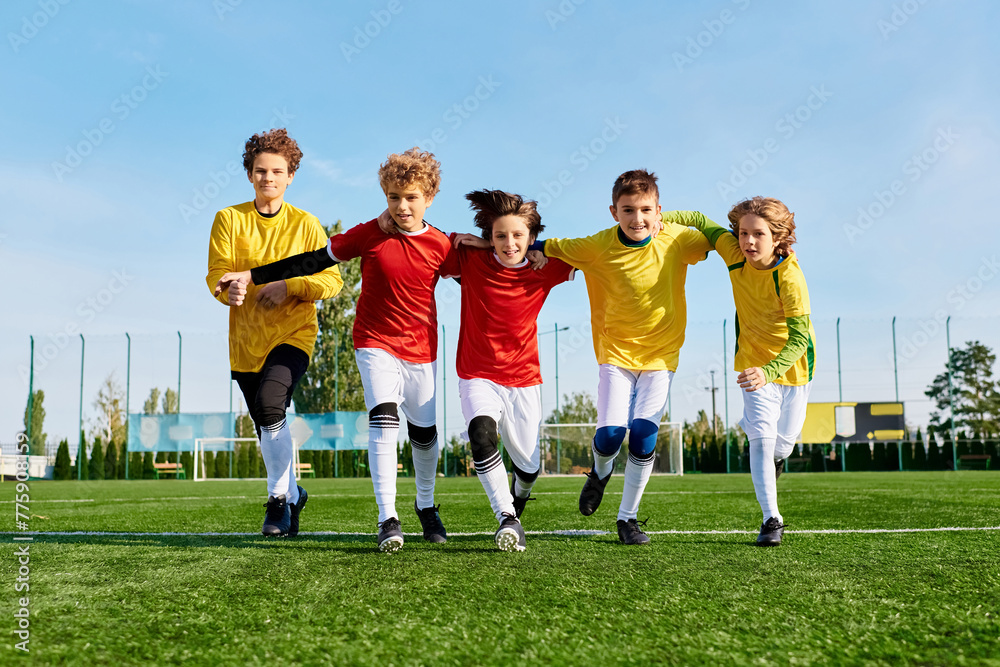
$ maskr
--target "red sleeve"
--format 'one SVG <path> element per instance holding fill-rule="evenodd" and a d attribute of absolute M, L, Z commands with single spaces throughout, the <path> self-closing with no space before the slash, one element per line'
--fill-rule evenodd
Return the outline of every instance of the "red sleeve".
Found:
<path fill-rule="evenodd" d="M 541 270 L 544 277 L 545 283 L 550 288 L 567 281 L 572 280 L 576 269 L 563 261 L 558 259 L 550 259 L 546 265 Z"/>
<path fill-rule="evenodd" d="M 329 241 L 328 251 L 333 258 L 340 262 L 345 262 L 360 256 L 364 251 L 372 237 L 372 226 L 377 227 L 377 219 L 368 222 L 359 224 L 344 232 L 331 237 Z"/>
<path fill-rule="evenodd" d="M 438 270 L 440 277 L 444 279 L 457 277 L 461 277 L 461 265 L 463 257 L 462 253 L 468 250 L 463 246 L 457 249 L 453 247 L 452 243 L 455 233 L 453 233 L 447 237 L 447 248 L 445 256 Z"/>

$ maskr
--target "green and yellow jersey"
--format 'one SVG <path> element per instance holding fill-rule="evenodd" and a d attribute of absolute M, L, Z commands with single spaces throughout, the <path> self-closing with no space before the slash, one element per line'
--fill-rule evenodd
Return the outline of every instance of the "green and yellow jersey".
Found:
<path fill-rule="evenodd" d="M 805 385 L 813 379 L 815 355 L 815 335 L 810 319 L 810 302 L 805 279 L 794 252 L 770 269 L 758 271 L 747 262 L 732 231 L 720 226 L 697 211 L 671 211 L 662 213 L 664 223 L 687 225 L 702 232 L 728 266 L 737 314 L 736 325 L 736 350 L 734 370 L 741 371 L 753 367 L 762 367 L 768 382 L 791 386 Z"/>
<path fill-rule="evenodd" d="M 290 344 L 312 355 L 318 330 L 314 301 L 332 297 L 339 292 L 343 284 L 338 267 L 333 267 L 311 276 L 291 278 L 285 281 L 289 299 L 271 310 L 258 305 L 255 298 L 260 286 L 250 284 L 243 306 L 229 308 L 229 346 L 231 370 L 241 372 L 256 372 L 261 369 L 269 352 L 280 344 Z M 221 210 L 216 214 L 210 237 L 207 282 L 210 291 L 214 291 L 217 282 L 224 273 L 248 270 L 290 256 L 324 247 L 328 242 L 328 236 L 316 217 L 285 202 L 274 217 L 261 216 L 251 201 Z M 217 299 L 228 306 L 228 295 L 224 292 Z"/>
<path fill-rule="evenodd" d="M 632 370 L 676 370 L 686 328 L 686 304 L 684 290 L 687 266 L 705 258 L 711 247 L 704 236 L 695 230 L 676 224 L 666 224 L 659 235 L 636 244 L 628 240 L 617 225 L 589 237 L 577 239 L 549 239 L 543 244 L 546 256 L 560 259 L 584 273 L 590 303 L 593 341 L 597 362 Z"/>

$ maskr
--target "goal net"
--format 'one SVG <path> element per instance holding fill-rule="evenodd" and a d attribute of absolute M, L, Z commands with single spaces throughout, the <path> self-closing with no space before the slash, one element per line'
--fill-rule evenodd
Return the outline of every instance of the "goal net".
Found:
<path fill-rule="evenodd" d="M 564 474 L 585 473 L 592 467 L 592 442 L 597 427 L 596 423 L 574 424 L 553 424 L 545 423 L 541 426 L 540 439 L 542 467 L 546 473 Z M 683 475 L 683 457 L 682 424 L 677 422 L 664 422 L 660 424 L 654 455 L 654 473 Z M 627 437 L 615 464 L 616 473 L 623 471 L 627 455 Z"/>
<path fill-rule="evenodd" d="M 232 462 L 237 443 L 243 442 L 258 443 L 257 437 L 242 438 L 212 437 L 210 438 L 198 438 L 194 439 L 193 464 L 193 480 L 202 481 L 208 478 L 205 467 L 205 452 L 228 452 L 230 456 L 230 462 Z M 300 478 L 298 473 L 299 453 L 298 448 L 294 446 L 293 468 L 296 472 L 296 479 Z"/>

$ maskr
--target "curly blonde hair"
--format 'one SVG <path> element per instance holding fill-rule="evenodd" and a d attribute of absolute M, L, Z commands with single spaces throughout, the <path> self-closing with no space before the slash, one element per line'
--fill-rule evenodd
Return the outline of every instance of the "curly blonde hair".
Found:
<path fill-rule="evenodd" d="M 728 214 L 731 229 L 738 237 L 740 220 L 746 215 L 750 214 L 758 216 L 766 221 L 771 231 L 775 247 L 775 253 L 782 257 L 787 257 L 790 253 L 792 244 L 796 242 L 794 215 L 783 202 L 778 199 L 758 196 L 738 202 Z"/>
<path fill-rule="evenodd" d="M 401 154 L 390 154 L 380 167 L 378 173 L 381 187 L 385 193 L 391 184 L 398 185 L 404 188 L 414 186 L 419 188 L 427 199 L 433 198 L 439 191 L 441 176 L 441 166 L 432 153 L 421 151 L 418 147 L 414 147 Z"/>
<path fill-rule="evenodd" d="M 276 154 L 286 158 L 289 174 L 294 174 L 297 170 L 303 155 L 296 141 L 290 138 L 285 127 L 255 134 L 246 142 L 243 157 L 243 165 L 248 174 L 252 171 L 255 159 L 261 154 L 266 153 Z"/>

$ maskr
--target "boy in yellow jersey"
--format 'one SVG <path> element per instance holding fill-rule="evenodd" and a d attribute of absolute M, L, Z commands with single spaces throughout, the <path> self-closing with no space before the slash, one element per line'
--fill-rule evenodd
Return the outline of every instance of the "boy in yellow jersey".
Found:
<path fill-rule="evenodd" d="M 256 428 L 266 469 L 268 497 L 262 531 L 265 536 L 297 535 L 299 527 L 299 514 L 307 500 L 307 492 L 296 484 L 292 467 L 293 444 L 285 413 L 296 385 L 308 367 L 318 330 L 314 301 L 333 297 L 344 284 L 335 266 L 313 276 L 282 280 L 259 287 L 237 284 L 215 295 L 226 306 L 237 306 L 246 298 L 245 306 L 229 308 L 229 347 L 232 378 L 239 384 Z M 299 165 L 303 153 L 283 128 L 253 135 L 245 144 L 244 166 L 255 191 L 255 199 L 217 212 L 210 236 L 207 283 L 211 292 L 225 273 L 244 270 L 322 245 L 328 237 L 316 217 L 283 201 L 283 196 Z"/>
<path fill-rule="evenodd" d="M 781 542 L 784 525 L 777 505 L 776 482 L 803 426 L 814 367 L 814 333 L 810 320 L 810 304 L 806 282 L 791 245 L 796 241 L 794 216 L 782 202 L 774 198 L 755 197 L 738 203 L 729 213 L 731 232 L 698 213 L 677 211 L 663 213 L 663 222 L 689 225 L 701 230 L 728 266 L 736 309 L 737 348 L 735 362 L 739 385 L 744 389 L 744 413 L 740 423 L 750 442 L 751 475 L 757 498 L 763 513 L 763 521 L 757 541 L 758 546 L 778 546 Z"/>
<path fill-rule="evenodd" d="M 633 170 L 620 175 L 613 186 L 610 211 L 617 225 L 584 239 L 548 239 L 542 248 L 545 255 L 563 260 L 584 273 L 590 301 L 594 348 L 599 366 L 598 423 L 593 443 L 594 464 L 582 490 L 579 503 L 581 514 L 590 515 L 598 508 L 626 432 L 630 432 L 623 493 L 617 519 L 618 537 L 623 544 L 646 544 L 650 540 L 637 523 L 638 505 L 651 472 L 660 420 L 665 412 L 671 381 L 677 365 L 686 325 L 686 306 L 684 288 L 687 266 L 704 259 L 711 247 L 702 234 L 679 225 L 667 224 L 655 237 L 651 234 L 661 226 L 656 176 L 644 170 Z"/>

